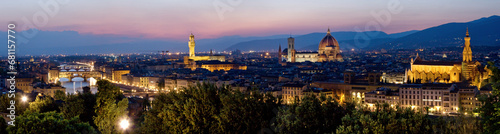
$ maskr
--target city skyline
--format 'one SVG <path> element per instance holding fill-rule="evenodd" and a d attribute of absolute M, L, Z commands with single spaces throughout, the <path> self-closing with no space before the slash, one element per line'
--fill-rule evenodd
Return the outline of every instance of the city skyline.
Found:
<path fill-rule="evenodd" d="M 7 43 L 0 50 L 7 54 L 1 55 L 0 76 L 0 134 L 37 133 L 79 134 L 158 133 L 334 133 L 338 134 L 369 133 L 399 134 L 404 133 L 450 133 L 465 134 L 500 133 L 500 12 L 500 1 L 430 0 L 410 1 L 388 0 L 369 1 L 355 0 L 350 1 L 330 0 L 307 1 L 293 0 L 213 0 L 207 1 L 185 0 L 156 0 L 140 1 L 132 0 L 82 1 L 60 0 L 37 0 L 33 1 L 4 1 L 0 6 L 0 11 L 5 13 L 0 19 L 4 26 L 0 28 L 0 42 Z"/>

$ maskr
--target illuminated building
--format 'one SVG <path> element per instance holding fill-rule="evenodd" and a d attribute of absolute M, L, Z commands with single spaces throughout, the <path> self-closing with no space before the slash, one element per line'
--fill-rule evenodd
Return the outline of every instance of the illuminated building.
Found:
<path fill-rule="evenodd" d="M 200 56 L 196 56 L 195 53 L 195 41 L 194 36 L 192 33 L 189 38 L 188 47 L 189 45 L 189 56 L 185 56 L 184 59 L 185 64 L 190 64 L 190 62 L 200 61 L 204 61 L 217 60 L 223 62 L 225 61 L 225 56 L 219 55 Z"/>
<path fill-rule="evenodd" d="M 35 92 L 43 93 L 43 95 L 52 96 L 50 97 L 55 97 L 56 90 L 57 91 L 59 91 L 66 92 L 66 88 L 59 86 L 50 86 L 48 87 L 36 87 L 32 90 Z"/>
<path fill-rule="evenodd" d="M 122 79 L 122 75 L 130 73 L 130 70 L 113 70 L 112 73 L 112 78 L 111 80 L 113 81 L 120 82 L 124 81 Z"/>
<path fill-rule="evenodd" d="M 288 38 L 288 42 L 287 57 L 286 55 L 287 62 L 304 62 L 308 61 L 313 62 L 317 62 L 338 61 L 343 61 L 339 46 L 339 44 L 335 38 L 331 35 L 330 30 L 329 28 L 326 35 L 320 42 L 319 45 L 318 52 L 297 52 L 294 47 L 295 45 L 294 41 L 295 41 L 293 37 Z"/>
<path fill-rule="evenodd" d="M 399 97 L 400 97 L 398 91 L 392 91 L 391 89 L 387 88 L 379 88 L 374 91 L 369 92 L 365 93 L 365 104 L 367 104 L 369 109 L 374 109 L 377 103 L 380 104 L 386 103 L 390 105 L 393 108 L 398 105 L 399 105 L 400 102 Z"/>
<path fill-rule="evenodd" d="M 302 84 L 286 84 L 282 86 L 282 95 L 284 103 L 289 103 L 287 104 L 293 103 L 296 99 L 300 99 L 300 98 L 302 95 L 302 90 L 303 92 L 306 88 L 306 85 Z"/>
<path fill-rule="evenodd" d="M 406 72 L 400 73 L 388 73 L 384 72 L 381 77 L 383 83 L 398 84 L 402 84 L 407 83 L 407 77 Z"/>
<path fill-rule="evenodd" d="M 481 91 L 475 86 L 459 85 L 455 84 L 433 83 L 426 83 L 424 84 L 410 84 L 401 86 L 399 90 L 400 100 L 400 106 L 413 109 L 419 111 L 424 111 L 428 110 L 429 113 L 438 114 L 463 113 L 467 113 L 472 114 L 476 108 L 481 107 L 481 103 L 477 100 L 478 95 L 482 94 L 486 94 L 490 93 Z"/>
<path fill-rule="evenodd" d="M 199 64 L 197 68 L 199 68 L 203 68 L 208 70 L 212 72 L 216 70 L 221 70 L 225 71 L 234 70 L 246 70 L 247 68 L 247 66 L 234 63 L 227 62 L 213 61 L 206 61 L 204 62 L 197 62 L 197 64 Z M 193 70 L 196 69 L 196 68 L 192 68 Z"/>
<path fill-rule="evenodd" d="M 316 87 L 309 86 L 305 84 L 285 84 L 283 85 L 282 86 L 282 91 L 279 93 L 274 93 L 272 94 L 278 95 L 282 95 L 283 103 L 288 104 L 293 103 L 296 101 L 300 100 L 304 97 L 308 95 L 313 95 L 317 97 L 325 96 L 326 98 L 330 97 L 341 103 L 345 100 L 344 95 L 343 93 L 338 90 L 325 89 Z M 336 95 L 337 96 L 339 97 L 337 99 Z"/>
<path fill-rule="evenodd" d="M 16 88 L 21 90 L 25 93 L 29 93 L 33 91 L 33 87 L 32 82 L 33 84 L 34 79 L 30 77 L 25 77 L 23 78 L 19 77 L 15 79 L 15 86 Z M 11 87 L 9 86 L 11 85 L 9 81 L 6 81 L 6 82 L 7 87 Z"/>
<path fill-rule="evenodd" d="M 432 82 L 447 83 L 454 83 L 459 82 L 466 81 L 475 86 L 480 87 L 483 81 L 489 78 L 491 74 L 491 70 L 486 67 L 481 65 L 478 61 L 472 61 L 472 52 L 470 46 L 470 39 L 469 34 L 467 30 L 465 39 L 464 37 L 465 43 L 463 53 L 463 58 L 462 62 L 455 62 L 433 61 L 424 61 L 417 55 L 415 59 L 411 59 L 411 68 L 407 71 L 408 79 L 410 83 L 428 83 Z"/>

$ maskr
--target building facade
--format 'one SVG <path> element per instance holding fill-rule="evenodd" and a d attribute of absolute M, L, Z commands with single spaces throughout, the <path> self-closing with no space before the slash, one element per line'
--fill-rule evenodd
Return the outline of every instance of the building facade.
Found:
<path fill-rule="evenodd" d="M 192 33 L 189 37 L 188 48 L 189 46 L 189 56 L 185 56 L 184 59 L 185 64 L 190 64 L 190 62 L 199 61 L 204 61 L 217 60 L 223 62 L 225 61 L 225 56 L 219 55 L 201 56 L 196 56 L 195 53 L 195 41 L 194 36 Z"/>
<path fill-rule="evenodd" d="M 470 39 L 468 30 L 467 30 L 465 39 L 463 54 L 463 58 L 462 62 L 457 61 L 457 62 L 430 61 L 423 60 L 417 55 L 415 59 L 411 59 L 411 68 L 407 71 L 408 79 L 410 83 L 430 83 L 434 82 L 445 83 L 455 83 L 465 81 L 469 82 L 472 85 L 479 87 L 482 85 L 483 81 L 489 78 L 491 74 L 491 70 L 489 70 L 486 66 L 482 66 L 478 61 L 472 61 L 472 52 L 470 46 Z"/>
<path fill-rule="evenodd" d="M 318 51 L 316 52 L 297 52 L 294 46 L 295 46 L 295 39 L 292 37 L 288 38 L 288 44 L 287 55 L 285 56 L 287 60 L 287 62 L 307 62 L 305 61 L 314 62 L 320 62 L 339 61 L 343 61 L 338 41 L 331 35 L 330 30 L 328 28 L 326 36 L 320 41 Z"/>

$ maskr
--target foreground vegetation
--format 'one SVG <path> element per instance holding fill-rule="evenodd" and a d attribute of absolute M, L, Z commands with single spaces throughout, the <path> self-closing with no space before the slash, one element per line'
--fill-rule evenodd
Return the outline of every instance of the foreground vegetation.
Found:
<path fill-rule="evenodd" d="M 393 108 L 386 104 L 377 104 L 374 111 L 370 111 L 362 106 L 348 101 L 340 103 L 333 98 L 309 95 L 289 105 L 281 105 L 281 100 L 269 94 L 263 94 L 257 91 L 240 92 L 229 87 L 218 87 L 212 84 L 201 83 L 178 92 L 158 95 L 151 104 L 149 109 L 143 112 L 139 119 L 133 121 L 134 125 L 129 132 L 136 133 L 337 133 L 342 134 L 361 133 L 365 134 L 436 133 L 452 133 L 465 134 L 488 133 L 500 133 L 500 103 L 499 99 L 500 93 L 500 71 L 496 68 L 491 68 L 494 74 L 490 80 L 493 90 L 491 95 L 480 97 L 484 105 L 479 109 L 480 117 L 465 116 L 441 117 L 432 116 L 411 110 L 397 107 Z M 102 80 L 98 82 L 98 94 L 85 93 L 74 95 L 57 95 L 53 98 L 47 97 L 38 99 L 28 105 L 20 103 L 16 105 L 19 115 L 16 119 L 16 126 L 7 126 L 4 120 L 0 118 L 0 133 L 123 133 L 118 126 L 119 119 L 128 118 L 128 100 L 123 96 L 118 87 L 107 81 Z M 8 99 L 5 95 L 0 98 L 0 107 L 3 113 L 8 105 Z"/>

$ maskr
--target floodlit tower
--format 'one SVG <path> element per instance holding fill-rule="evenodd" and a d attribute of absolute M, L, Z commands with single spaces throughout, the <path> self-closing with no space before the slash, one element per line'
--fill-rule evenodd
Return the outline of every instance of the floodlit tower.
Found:
<path fill-rule="evenodd" d="M 287 57 L 288 59 L 287 61 L 291 62 L 295 62 L 295 55 L 294 42 L 294 38 L 290 36 L 288 39 L 288 53 Z"/>
<path fill-rule="evenodd" d="M 189 57 L 194 57 L 195 55 L 195 43 L 194 36 L 191 32 L 191 35 L 190 35 L 188 44 L 189 48 Z"/>
<path fill-rule="evenodd" d="M 470 46 L 470 39 L 468 29 L 467 27 L 466 33 L 466 37 L 464 37 L 465 45 L 464 43 L 463 58 L 463 62 L 471 62 L 472 60 L 472 52 Z"/>
<path fill-rule="evenodd" d="M 474 64 L 472 61 L 472 52 L 470 46 L 470 39 L 468 29 L 467 27 L 466 33 L 466 37 L 464 37 L 464 42 L 465 40 L 463 53 L 462 70 L 462 76 L 463 80 L 471 80 L 473 75 L 472 74 L 473 63 Z"/>

